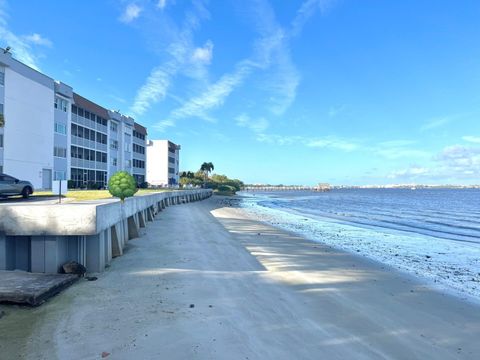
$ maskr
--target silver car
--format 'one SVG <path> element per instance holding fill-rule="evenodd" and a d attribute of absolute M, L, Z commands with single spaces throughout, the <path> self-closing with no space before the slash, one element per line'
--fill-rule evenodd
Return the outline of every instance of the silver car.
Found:
<path fill-rule="evenodd" d="M 33 193 L 34 189 L 32 184 L 28 181 L 20 180 L 6 174 L 0 174 L 0 197 L 12 196 L 17 195 L 21 195 L 25 198 L 27 198 Z"/>

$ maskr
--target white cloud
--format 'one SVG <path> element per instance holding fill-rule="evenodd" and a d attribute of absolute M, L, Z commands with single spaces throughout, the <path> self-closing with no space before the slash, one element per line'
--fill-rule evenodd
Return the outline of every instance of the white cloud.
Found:
<path fill-rule="evenodd" d="M 284 145 L 302 145 L 307 147 L 314 148 L 337 150 L 348 152 L 353 151 L 361 147 L 355 142 L 333 136 L 320 137 L 311 137 L 296 135 L 284 135 L 260 133 L 255 135 L 256 141 L 283 146 Z"/>
<path fill-rule="evenodd" d="M 213 43 L 209 40 L 208 40 L 203 47 L 198 47 L 193 51 L 192 60 L 195 62 L 206 64 L 210 64 L 213 54 Z"/>
<path fill-rule="evenodd" d="M 52 46 L 52 42 L 39 34 L 35 33 L 31 35 L 17 35 L 10 31 L 8 27 L 8 15 L 6 11 L 6 1 L 0 1 L 0 39 L 4 47 L 11 46 L 11 51 L 15 58 L 36 70 L 39 70 L 38 61 L 38 56 L 33 48 L 36 46 Z"/>
<path fill-rule="evenodd" d="M 158 8 L 163 10 L 165 7 L 167 3 L 167 1 L 165 0 L 158 0 L 157 7 Z"/>
<path fill-rule="evenodd" d="M 276 22 L 273 11 L 267 2 L 263 1 L 256 5 L 261 5 L 256 9 L 258 13 L 257 26 L 260 36 L 254 43 L 254 51 L 252 57 L 238 61 L 233 72 L 224 74 L 214 83 L 209 86 L 198 95 L 191 98 L 179 108 L 171 112 L 169 119 L 174 122 L 184 118 L 197 117 L 212 121 L 207 111 L 217 108 L 225 103 L 226 98 L 238 87 L 242 85 L 247 77 L 257 70 L 269 70 L 268 78 L 263 88 L 271 94 L 267 100 L 267 107 L 276 115 L 282 115 L 295 99 L 296 95 L 296 90 L 300 81 L 300 77 L 291 59 L 290 53 L 285 32 Z M 210 49 L 207 43 L 201 51 L 196 51 L 197 58 L 210 61 Z"/>
<path fill-rule="evenodd" d="M 170 78 L 177 72 L 176 64 L 171 62 L 162 67 L 158 67 L 152 70 L 144 85 L 138 90 L 133 105 L 130 110 L 134 115 L 142 115 L 150 108 L 151 104 L 164 99 L 170 84 Z"/>
<path fill-rule="evenodd" d="M 344 140 L 334 137 L 325 137 L 327 138 L 314 139 L 310 140 L 305 144 L 309 147 L 318 148 L 331 148 L 346 151 L 352 151 L 357 149 L 360 147 L 356 143 Z"/>
<path fill-rule="evenodd" d="M 473 143 L 480 143 L 480 137 L 474 136 L 464 136 L 461 138 L 465 141 Z"/>
<path fill-rule="evenodd" d="M 447 124 L 452 121 L 455 118 L 451 116 L 444 116 L 446 117 L 435 118 L 428 121 L 423 125 L 420 129 L 422 132 L 438 128 L 443 126 Z"/>
<path fill-rule="evenodd" d="M 25 40 L 30 43 L 43 46 L 52 47 L 52 42 L 48 39 L 44 37 L 37 33 L 33 33 L 33 34 L 25 36 L 24 37 Z"/>
<path fill-rule="evenodd" d="M 480 164 L 480 148 L 474 147 L 470 147 L 458 145 L 446 146 L 438 155 L 437 155 L 435 159 L 440 162 L 454 168 L 473 167 L 477 168 L 477 171 Z"/>
<path fill-rule="evenodd" d="M 424 150 L 417 149 L 412 146 L 416 143 L 414 141 L 406 140 L 392 140 L 388 141 L 382 142 L 371 148 L 371 151 L 375 154 L 391 160 L 394 160 L 402 158 L 417 159 L 426 159 L 431 157 L 433 155 L 429 152 Z"/>
<path fill-rule="evenodd" d="M 294 19 L 291 26 L 292 30 L 291 29 L 292 36 L 297 36 L 301 31 L 304 26 L 309 19 L 309 18 L 313 16 L 318 9 L 323 13 L 327 10 L 332 3 L 332 1 L 328 0 L 306 0 L 302 4 L 298 10 Z"/>
<path fill-rule="evenodd" d="M 206 10 L 201 7 L 196 7 L 197 13 L 188 12 L 185 18 L 184 26 L 177 34 L 175 40 L 170 43 L 166 50 L 171 59 L 163 64 L 158 66 L 153 69 L 142 86 L 137 91 L 133 104 L 130 109 L 132 116 L 140 116 L 150 109 L 152 105 L 164 99 L 171 84 L 174 77 L 185 67 L 185 74 L 195 73 L 194 77 L 198 77 L 198 74 L 203 75 L 202 69 L 198 70 L 202 66 L 197 66 L 198 71 L 194 71 L 185 65 L 191 65 L 191 54 L 193 51 L 193 32 L 198 26 L 200 17 L 207 17 Z M 174 126 L 174 120 L 169 118 L 168 122 L 169 126 Z"/>
<path fill-rule="evenodd" d="M 125 23 L 129 23 L 138 18 L 143 10 L 141 7 L 134 3 L 129 3 L 126 7 L 123 14 L 121 15 L 119 19 L 120 21 Z"/>
<path fill-rule="evenodd" d="M 388 178 L 395 179 L 400 179 L 398 178 L 406 179 L 404 178 L 413 179 L 418 178 L 418 177 L 427 175 L 430 172 L 428 168 L 420 167 L 416 166 L 412 166 L 405 169 L 394 171 L 393 171 L 387 175 Z"/>
<path fill-rule="evenodd" d="M 238 85 L 242 83 L 244 79 L 251 71 L 252 67 L 249 62 L 243 62 L 237 65 L 236 71 L 230 74 L 225 74 L 215 83 L 211 85 L 200 95 L 189 100 L 181 107 L 175 110 L 171 114 L 171 118 L 176 120 L 189 117 L 199 117 L 212 122 L 212 118 L 208 116 L 207 111 L 218 107 L 222 105 L 228 96 Z"/>
<path fill-rule="evenodd" d="M 210 64 L 213 54 L 213 43 L 209 40 L 201 47 L 193 48 L 192 32 L 199 25 L 195 16 L 190 16 L 190 23 L 183 32 L 184 36 L 169 46 L 169 52 L 175 59 L 166 70 L 164 65 L 157 67 L 137 93 L 134 104 L 131 109 L 134 114 L 140 115 L 149 109 L 152 104 L 163 99 L 171 83 L 171 79 L 180 71 L 185 75 L 206 83 L 200 92 L 183 102 L 179 108 L 173 110 L 167 118 L 169 126 L 173 126 L 178 120 L 195 117 L 210 121 L 214 120 L 208 112 L 223 105 L 232 92 L 244 83 L 247 78 L 255 71 L 264 71 L 267 76 L 263 84 L 263 89 L 267 91 L 269 96 L 264 102 L 265 106 L 275 115 L 282 115 L 295 100 L 298 86 L 300 82 L 300 76 L 291 58 L 288 42 L 290 38 L 286 31 L 277 24 L 274 13 L 267 1 L 259 1 L 257 9 L 256 28 L 260 36 L 254 43 L 254 50 L 252 56 L 237 62 L 233 70 L 220 76 L 216 82 L 208 84 L 206 65 Z M 197 9 L 199 16 L 203 16 L 206 11 L 201 7 Z M 184 58 L 190 53 L 189 62 Z M 300 25 L 296 30 L 302 30 Z"/>
<path fill-rule="evenodd" d="M 154 125 L 153 126 L 154 129 L 160 132 L 164 132 L 167 128 L 172 127 L 175 125 L 171 120 L 163 120 Z"/>
<path fill-rule="evenodd" d="M 242 127 L 244 127 L 249 129 L 255 133 L 262 133 L 268 128 L 269 124 L 268 120 L 263 117 L 260 118 L 255 120 L 251 119 L 247 114 L 242 114 L 235 118 L 237 126 Z"/>
<path fill-rule="evenodd" d="M 431 166 L 425 166 L 413 165 L 405 169 L 393 171 L 386 176 L 395 179 L 424 181 L 429 182 L 433 181 L 437 183 L 463 183 L 466 181 L 478 183 L 478 179 L 480 176 L 480 147 L 476 147 L 456 145 L 451 145 L 444 148 L 433 158 L 434 162 Z"/>

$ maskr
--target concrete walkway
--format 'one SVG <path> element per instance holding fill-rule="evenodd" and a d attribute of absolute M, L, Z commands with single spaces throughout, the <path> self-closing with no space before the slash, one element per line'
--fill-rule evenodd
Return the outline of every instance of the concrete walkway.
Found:
<path fill-rule="evenodd" d="M 222 206 L 217 197 L 204 201 L 169 208 L 156 218 L 143 237 L 131 241 L 124 256 L 113 261 L 111 267 L 94 282 L 80 282 L 39 308 L 26 310 L 3 309 L 6 313 L 0 320 L 0 353 L 2 359 L 98 359 L 102 356 L 113 359 L 384 359 L 478 359 L 480 352 L 480 308 L 452 297 L 435 292 L 414 279 L 356 256 L 331 249 L 245 217 L 241 210 Z"/>

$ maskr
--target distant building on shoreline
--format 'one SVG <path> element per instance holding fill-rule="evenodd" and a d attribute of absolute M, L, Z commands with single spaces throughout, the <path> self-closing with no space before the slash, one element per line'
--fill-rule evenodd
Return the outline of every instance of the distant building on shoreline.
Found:
<path fill-rule="evenodd" d="M 52 189 L 52 180 L 72 180 L 71 185 L 78 188 L 92 188 L 105 187 L 110 176 L 115 172 L 121 170 L 127 171 L 135 177 L 138 184 L 144 183 L 146 178 L 146 155 L 147 129 L 132 118 L 124 115 L 117 111 L 111 111 L 74 92 L 70 86 L 49 77 L 13 58 L 8 51 L 0 49 L 0 112 L 4 117 L 4 126 L 0 128 L 0 173 L 5 173 L 21 179 L 31 181 L 36 189 Z"/>
<path fill-rule="evenodd" d="M 148 183 L 154 186 L 175 186 L 179 184 L 179 152 L 182 147 L 168 140 L 149 140 L 147 146 L 147 165 L 146 178 Z"/>

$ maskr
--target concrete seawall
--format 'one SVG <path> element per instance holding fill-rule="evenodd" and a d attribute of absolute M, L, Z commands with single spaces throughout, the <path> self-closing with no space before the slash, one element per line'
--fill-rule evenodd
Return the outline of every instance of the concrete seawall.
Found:
<path fill-rule="evenodd" d="M 41 205 L 35 204 L 13 204 L 0 207 L 0 270 L 21 270 L 42 273 L 58 273 L 65 262 L 76 261 L 84 265 L 88 272 L 101 272 L 113 257 L 120 256 L 127 241 L 139 236 L 139 228 L 145 227 L 160 212 L 168 206 L 201 200 L 211 196 L 213 191 L 201 189 L 155 193 L 126 199 L 124 203 L 109 200 L 90 202 Z"/>

